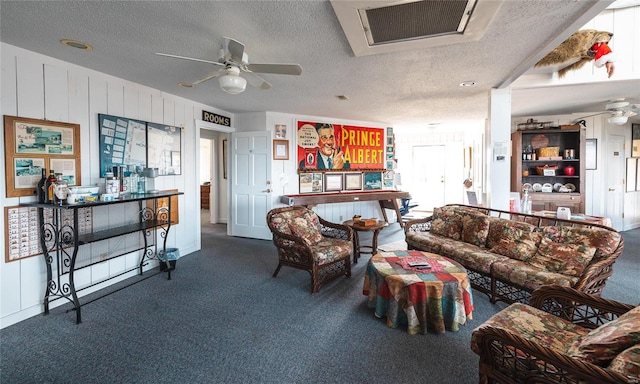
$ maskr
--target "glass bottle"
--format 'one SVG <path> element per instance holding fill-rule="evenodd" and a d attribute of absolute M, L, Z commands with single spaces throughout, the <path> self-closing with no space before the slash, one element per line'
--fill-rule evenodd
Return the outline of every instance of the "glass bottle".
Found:
<path fill-rule="evenodd" d="M 68 185 L 67 181 L 62 178 L 62 173 L 56 173 L 56 181 L 54 184 L 54 195 L 55 193 L 54 202 L 57 205 L 62 205 L 66 201 L 68 193 Z"/>
<path fill-rule="evenodd" d="M 523 196 L 521 202 L 521 211 L 522 213 L 531 214 L 532 210 L 532 204 L 531 197 L 528 192 L 530 192 L 526 188 L 523 193 Z"/>
<path fill-rule="evenodd" d="M 45 203 L 45 184 L 47 179 L 46 168 L 43 167 L 41 171 L 41 178 L 39 182 L 37 183 L 36 192 L 37 202 L 40 203 Z"/>
<path fill-rule="evenodd" d="M 55 195 L 54 191 L 55 183 L 57 180 L 54 170 L 50 170 L 50 174 L 45 182 L 45 200 L 44 202 L 48 204 L 53 204 L 55 201 Z"/>

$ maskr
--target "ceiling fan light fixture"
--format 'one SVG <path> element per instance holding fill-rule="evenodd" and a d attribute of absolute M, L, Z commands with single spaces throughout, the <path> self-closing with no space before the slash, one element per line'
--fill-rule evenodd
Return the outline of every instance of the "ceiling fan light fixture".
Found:
<path fill-rule="evenodd" d="M 243 78 L 239 76 L 239 69 L 236 67 L 231 67 L 227 69 L 227 74 L 219 77 L 219 84 L 222 89 L 226 92 L 230 94 L 238 94 L 242 92 L 246 89 L 247 81 Z"/>
<path fill-rule="evenodd" d="M 618 125 L 622 125 L 628 122 L 628 118 L 627 116 L 623 116 L 619 115 L 617 116 L 613 116 L 609 118 L 607 120 L 609 124 Z"/>

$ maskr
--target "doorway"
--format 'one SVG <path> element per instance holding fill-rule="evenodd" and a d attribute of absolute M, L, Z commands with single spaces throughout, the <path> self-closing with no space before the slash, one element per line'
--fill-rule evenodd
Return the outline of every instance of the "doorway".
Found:
<path fill-rule="evenodd" d="M 445 205 L 445 160 L 447 157 L 444 145 L 428 145 L 424 146 L 414 146 L 412 157 L 412 172 L 411 195 L 421 206 L 428 207 L 439 207 Z"/>

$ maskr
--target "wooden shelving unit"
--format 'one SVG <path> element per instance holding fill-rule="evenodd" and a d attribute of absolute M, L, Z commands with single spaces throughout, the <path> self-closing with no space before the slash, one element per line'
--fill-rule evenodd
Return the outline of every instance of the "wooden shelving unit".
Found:
<path fill-rule="evenodd" d="M 533 185 L 537 183 L 543 185 L 547 183 L 554 185 L 558 183 L 565 185 L 569 183 L 575 186 L 575 192 L 531 192 L 533 210 L 539 210 L 556 211 L 558 207 L 569 207 L 572 213 L 585 213 L 585 160 L 586 134 L 584 129 L 566 129 L 552 128 L 516 131 L 512 134 L 511 181 L 511 190 L 521 192 L 525 183 Z M 523 160 L 523 149 L 530 145 L 536 148 L 539 142 L 546 143 L 544 147 L 559 147 L 559 155 L 563 157 L 564 149 L 574 149 L 574 158 L 570 159 L 550 160 L 545 159 Z M 537 175 L 536 166 L 557 166 L 556 174 L 552 176 Z M 575 170 L 574 176 L 565 175 L 563 169 L 571 164 Z M 528 176 L 523 175 L 523 171 L 528 171 Z"/>

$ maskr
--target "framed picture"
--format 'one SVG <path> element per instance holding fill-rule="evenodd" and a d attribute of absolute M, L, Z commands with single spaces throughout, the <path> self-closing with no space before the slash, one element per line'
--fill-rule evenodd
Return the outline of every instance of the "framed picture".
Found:
<path fill-rule="evenodd" d="M 228 174 L 227 165 L 227 159 L 228 141 L 227 139 L 223 139 L 222 144 L 222 154 L 223 174 L 223 178 L 227 180 L 227 172 Z"/>
<path fill-rule="evenodd" d="M 634 157 L 640 157 L 640 124 L 632 124 L 632 147 L 631 156 Z"/>
<path fill-rule="evenodd" d="M 146 123 L 146 134 L 147 140 L 146 144 L 147 156 L 147 167 L 152 168 L 158 168 L 158 175 L 181 175 L 181 163 L 179 160 L 181 156 L 181 136 L 182 128 L 154 123 Z"/>
<path fill-rule="evenodd" d="M 6 197 L 34 196 L 36 192 L 36 186 L 41 177 L 43 168 L 47 174 L 52 170 L 56 173 L 61 173 L 63 179 L 67 181 L 69 185 L 81 185 L 80 125 L 68 123 L 4 115 L 6 191 Z"/>
<path fill-rule="evenodd" d="M 356 191 L 362 190 L 362 173 L 346 173 L 345 172 L 344 177 L 345 190 L 354 191 L 358 190 Z"/>
<path fill-rule="evenodd" d="M 299 176 L 300 193 L 319 193 L 323 192 L 323 180 L 322 173 L 301 173 Z"/>
<path fill-rule="evenodd" d="M 365 172 L 364 175 L 364 190 L 375 190 L 382 189 L 382 172 Z"/>
<path fill-rule="evenodd" d="M 273 139 L 273 160 L 289 160 L 289 140 Z"/>
<path fill-rule="evenodd" d="M 275 126 L 275 137 L 281 139 L 286 139 L 287 135 L 287 125 L 277 124 Z"/>
<path fill-rule="evenodd" d="M 324 173 L 324 191 L 326 192 L 337 191 L 341 191 L 343 188 L 343 173 Z"/>
<path fill-rule="evenodd" d="M 585 166 L 586 170 L 597 170 L 597 139 L 586 139 L 586 147 L 585 162 Z"/>
<path fill-rule="evenodd" d="M 638 172 L 637 168 L 639 159 L 635 158 L 626 158 L 626 192 L 632 192 L 636 191 L 636 180 Z"/>

